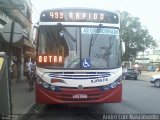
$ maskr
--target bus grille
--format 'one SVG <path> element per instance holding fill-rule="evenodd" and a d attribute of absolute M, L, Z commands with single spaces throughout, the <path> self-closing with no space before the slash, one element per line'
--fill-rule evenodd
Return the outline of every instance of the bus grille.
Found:
<path fill-rule="evenodd" d="M 112 75 L 108 72 L 92 72 L 82 73 L 78 73 L 74 72 L 76 73 L 72 72 L 55 72 L 53 73 L 49 73 L 49 77 L 53 78 L 68 79 L 95 79 L 104 77 L 108 77 Z"/>

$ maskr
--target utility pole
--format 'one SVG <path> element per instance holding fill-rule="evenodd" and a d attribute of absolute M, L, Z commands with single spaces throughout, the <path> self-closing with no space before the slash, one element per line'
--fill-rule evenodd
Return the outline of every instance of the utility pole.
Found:
<path fill-rule="evenodd" d="M 9 46 L 10 46 L 9 49 L 9 57 L 11 61 L 12 53 L 12 49 L 13 39 L 13 35 L 15 22 L 13 20 L 11 26 L 10 41 Z"/>
<path fill-rule="evenodd" d="M 10 41 L 9 46 L 10 46 L 9 49 L 9 70 L 11 66 L 12 56 L 12 48 L 13 40 L 13 36 L 14 32 L 13 34 L 14 30 L 14 27 L 15 23 L 13 20 L 11 26 Z M 13 107 L 12 103 L 11 90 L 11 84 L 10 84 L 9 85 L 10 98 L 11 110 L 11 115 L 12 113 L 12 107 Z M 12 81 L 11 75 L 10 74 L 10 70 L 9 73 L 9 82 L 11 83 Z M 12 68 L 11 67 L 11 69 L 12 69 Z"/>

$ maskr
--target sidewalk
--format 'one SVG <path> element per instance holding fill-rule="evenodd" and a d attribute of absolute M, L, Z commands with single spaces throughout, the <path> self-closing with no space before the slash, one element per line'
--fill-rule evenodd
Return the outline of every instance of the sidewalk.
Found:
<path fill-rule="evenodd" d="M 154 76 L 152 75 L 156 75 L 160 74 L 160 72 L 154 72 L 142 71 L 142 74 L 138 76 L 140 77 L 137 79 L 140 79 L 145 81 L 149 81 L 150 77 Z"/>
<path fill-rule="evenodd" d="M 17 82 L 12 84 L 11 87 L 12 104 L 13 105 L 12 108 L 12 113 L 15 114 L 21 114 L 19 115 L 25 114 L 32 108 L 35 103 L 35 89 L 30 92 L 29 90 L 29 86 L 25 78 L 23 79 L 25 80 L 17 81 Z"/>

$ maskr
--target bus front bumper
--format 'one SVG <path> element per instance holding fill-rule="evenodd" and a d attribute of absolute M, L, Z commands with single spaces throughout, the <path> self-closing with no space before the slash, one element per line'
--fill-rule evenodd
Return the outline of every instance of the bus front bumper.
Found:
<path fill-rule="evenodd" d="M 82 89 L 81 90 L 75 89 L 64 88 L 59 92 L 51 91 L 44 88 L 37 84 L 36 85 L 36 103 L 39 104 L 61 104 L 80 103 L 110 103 L 121 102 L 122 98 L 122 84 L 118 85 L 116 88 L 104 91 L 99 90 L 98 88 Z"/>

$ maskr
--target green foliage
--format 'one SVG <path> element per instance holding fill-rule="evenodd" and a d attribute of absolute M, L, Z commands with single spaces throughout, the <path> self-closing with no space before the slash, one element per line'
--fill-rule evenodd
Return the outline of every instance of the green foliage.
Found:
<path fill-rule="evenodd" d="M 125 41 L 126 50 L 125 54 L 123 56 L 123 61 L 128 61 L 133 60 L 136 56 L 138 52 L 142 52 L 146 49 L 149 48 L 156 47 L 156 43 L 152 36 L 149 34 L 148 29 L 142 26 L 140 21 L 138 17 L 134 17 L 132 16 L 127 12 L 122 12 L 120 13 L 121 19 L 121 29 L 120 34 L 121 32 L 121 38 L 124 43 Z"/>

